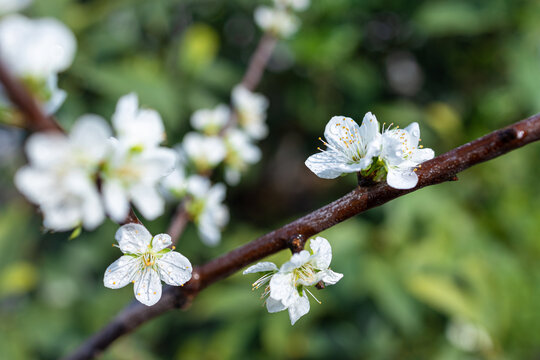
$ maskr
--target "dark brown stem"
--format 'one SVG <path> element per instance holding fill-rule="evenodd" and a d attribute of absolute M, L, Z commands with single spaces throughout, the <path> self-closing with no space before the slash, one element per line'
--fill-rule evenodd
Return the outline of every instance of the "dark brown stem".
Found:
<path fill-rule="evenodd" d="M 385 182 L 368 188 L 358 187 L 341 198 L 301 218 L 215 259 L 195 269 L 193 279 L 187 283 L 185 287 L 171 287 L 164 291 L 162 299 L 153 307 L 139 306 L 130 312 L 130 306 L 124 312 L 129 312 L 130 316 L 119 316 L 85 343 L 66 359 L 90 359 L 109 345 L 117 338 L 131 331 L 139 325 L 178 305 L 190 302 L 197 293 L 206 287 L 228 276 L 246 266 L 265 257 L 291 246 L 291 240 L 301 236 L 308 238 L 349 218 L 399 197 L 427 186 L 454 180 L 458 173 L 472 166 L 489 160 L 540 139 L 540 114 L 531 117 L 461 146 L 422 164 L 418 171 L 419 181 L 415 188 L 407 190 L 400 190 L 389 187 Z"/>

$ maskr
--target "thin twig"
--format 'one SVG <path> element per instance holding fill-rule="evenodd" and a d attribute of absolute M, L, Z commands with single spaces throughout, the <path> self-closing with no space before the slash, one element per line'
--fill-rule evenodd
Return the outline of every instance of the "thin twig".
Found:
<path fill-rule="evenodd" d="M 260 39 L 256 49 L 251 57 L 245 74 L 242 80 L 241 84 L 252 92 L 259 84 L 265 69 L 277 42 L 277 38 L 266 32 Z M 171 236 L 172 242 L 175 245 L 185 229 L 189 218 L 186 207 L 181 204 L 177 208 L 170 225 L 167 233 Z M 223 137 L 228 129 L 236 124 L 237 120 L 237 116 L 236 112 L 232 112 L 228 121 L 218 135 Z M 210 175 L 205 176 L 210 178 Z"/>
<path fill-rule="evenodd" d="M 142 305 L 132 305 L 98 332 L 67 358 L 71 360 L 90 359 L 96 356 L 119 337 L 133 330 L 137 327 L 168 310 L 189 304 L 198 293 L 206 287 L 228 276 L 246 266 L 267 256 L 289 247 L 292 239 L 302 236 L 306 239 L 351 217 L 424 187 L 456 179 L 456 174 L 472 166 L 489 160 L 540 139 L 540 113 L 531 117 L 461 146 L 422 164 L 418 171 L 419 181 L 415 188 L 407 190 L 400 190 L 389 187 L 385 182 L 366 188 L 358 187 L 341 198 L 297 220 L 194 269 L 194 277 L 183 287 L 171 287 L 165 290 L 161 299 L 153 308 Z"/>
<path fill-rule="evenodd" d="M 3 85 L 5 92 L 14 105 L 21 110 L 24 116 L 26 125 L 27 128 L 33 131 L 63 131 L 57 122 L 52 118 L 45 115 L 39 105 L 20 81 L 13 76 L 1 60 L 0 62 L 0 81 Z"/>
<path fill-rule="evenodd" d="M 277 38 L 267 32 L 262 36 L 254 53 L 251 58 L 246 72 L 242 81 L 242 85 L 251 91 L 252 91 L 256 88 L 260 81 L 263 73 L 272 54 L 277 42 Z"/>
<path fill-rule="evenodd" d="M 190 219 L 190 217 L 186 208 L 186 202 L 181 202 L 177 207 L 176 211 L 168 228 L 167 232 L 171 237 L 173 244 L 176 244 L 181 235 L 185 229 Z"/>

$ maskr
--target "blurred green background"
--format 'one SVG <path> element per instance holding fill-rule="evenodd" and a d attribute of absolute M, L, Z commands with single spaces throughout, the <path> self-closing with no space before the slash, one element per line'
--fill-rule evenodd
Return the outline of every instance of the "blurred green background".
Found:
<path fill-rule="evenodd" d="M 236 275 L 203 291 L 189 310 L 168 313 L 116 342 L 102 359 L 328 359 L 536 359 L 540 357 L 540 187 L 540 145 L 536 143 L 460 174 L 460 181 L 424 189 L 351 219 L 323 233 L 334 247 L 333 270 L 346 274 L 342 282 L 316 293 L 323 305 L 311 302 L 312 310 L 292 328 L 286 312 L 268 315 L 257 292 L 249 290 L 256 276 Z M 191 225 L 177 247 L 197 265 L 282 225 L 350 191 L 355 185 L 355 175 L 332 181 L 319 179 L 302 164 L 315 150 L 326 123 L 332 115 L 348 115 L 360 121 L 366 111 L 373 111 L 380 121 L 405 126 L 414 120 L 421 124 L 423 144 L 438 154 L 540 110 L 540 1 L 478 0 L 399 1 L 395 0 L 314 0 L 311 8 L 300 15 L 303 25 L 296 37 L 279 43 L 258 91 L 269 97 L 269 137 L 262 142 L 263 158 L 226 197 L 233 217 L 218 248 L 205 248 Z M 261 34 L 253 23 L 253 9 L 262 2 L 247 0 L 138 1 L 116 0 L 38 0 L 24 13 L 32 17 L 55 16 L 67 24 L 77 35 L 78 51 L 74 65 L 60 77 L 60 86 L 70 93 L 58 116 L 67 129 L 82 113 L 93 112 L 109 118 L 119 96 L 135 90 L 145 105 L 158 109 L 164 118 L 170 146 L 180 142 L 194 110 L 229 101 L 230 89 L 240 81 L 248 60 Z M 103 270 L 121 254 L 111 246 L 117 226 L 108 220 L 100 229 L 68 242 L 68 233 L 46 234 L 41 230 L 41 218 L 12 185 L 13 174 L 24 162 L 21 146 L 24 133 L 3 127 L 0 144 L 0 349 L 3 359 L 55 359 L 68 353 L 107 322 L 133 298 L 131 286 L 115 291 L 102 287 Z M 173 207 L 165 216 L 147 224 L 152 233 L 164 232 Z M 288 252 L 270 258 L 281 263 L 289 258 Z"/>

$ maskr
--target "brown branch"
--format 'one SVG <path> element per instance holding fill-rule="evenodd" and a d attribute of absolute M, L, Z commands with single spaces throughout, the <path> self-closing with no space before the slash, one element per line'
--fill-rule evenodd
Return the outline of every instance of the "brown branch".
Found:
<path fill-rule="evenodd" d="M 349 218 L 399 197 L 427 186 L 455 180 L 456 174 L 472 166 L 489 160 L 540 139 L 540 113 L 527 119 L 491 133 L 483 137 L 468 143 L 424 163 L 418 171 L 419 181 L 415 188 L 408 190 L 400 190 L 389 187 L 385 182 L 367 188 L 359 187 L 337 200 L 297 220 L 194 269 L 194 277 L 183 287 L 170 287 L 165 290 L 162 299 L 154 307 L 136 306 L 132 305 L 103 329 L 97 333 L 66 359 L 89 359 L 97 355 L 119 337 L 133 330 L 138 326 L 170 309 L 186 306 L 204 288 L 252 263 L 286 248 L 294 245 L 294 240 L 302 237 L 306 239 Z"/>
<path fill-rule="evenodd" d="M 256 88 L 260 81 L 263 73 L 275 47 L 277 42 L 277 38 L 268 33 L 265 33 L 260 40 L 258 45 L 254 53 L 251 58 L 246 72 L 241 83 L 243 86 L 252 91 Z"/>
<path fill-rule="evenodd" d="M 185 202 L 181 202 L 177 207 L 176 211 L 168 228 L 167 232 L 171 237 L 173 244 L 176 244 L 181 235 L 185 229 L 190 219 L 186 206 Z"/>
<path fill-rule="evenodd" d="M 20 109 L 24 116 L 27 128 L 33 131 L 62 131 L 62 129 L 54 119 L 45 115 L 37 102 L 20 81 L 13 76 L 1 60 L 0 63 L 0 81 L 3 85 L 5 91 L 12 103 Z"/>

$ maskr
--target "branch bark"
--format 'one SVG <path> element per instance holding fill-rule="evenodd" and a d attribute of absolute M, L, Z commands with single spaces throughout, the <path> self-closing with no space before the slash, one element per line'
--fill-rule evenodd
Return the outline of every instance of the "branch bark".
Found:
<path fill-rule="evenodd" d="M 66 359 L 90 359 L 96 356 L 119 337 L 133 330 L 140 325 L 173 308 L 182 308 L 189 304 L 201 290 L 241 269 L 245 266 L 293 245 L 291 241 L 300 238 L 308 238 L 353 216 L 424 187 L 456 179 L 456 174 L 472 166 L 489 160 L 540 139 L 540 113 L 529 118 L 494 132 L 461 146 L 422 164 L 418 171 L 419 181 L 415 188 L 407 190 L 400 190 L 389 187 L 386 183 L 380 183 L 370 187 L 358 187 L 341 198 L 301 218 L 194 269 L 193 278 L 183 287 L 169 287 L 164 291 L 162 299 L 153 308 L 138 304 L 132 304 Z"/>

